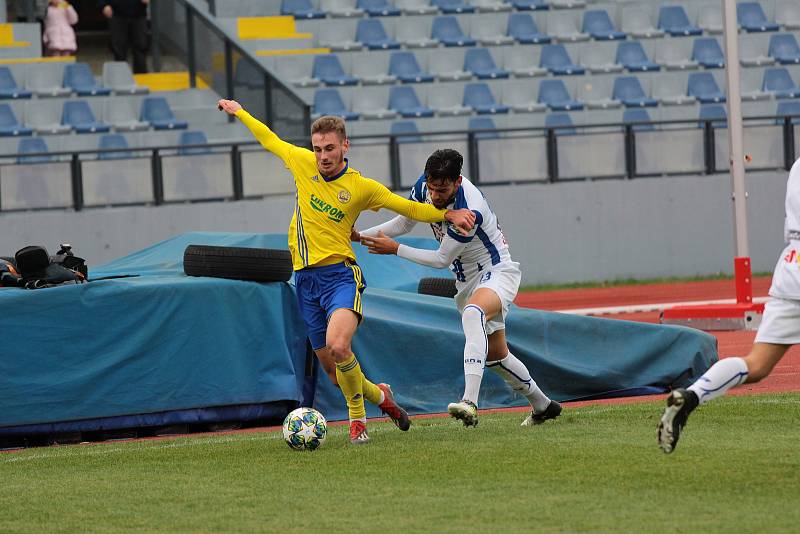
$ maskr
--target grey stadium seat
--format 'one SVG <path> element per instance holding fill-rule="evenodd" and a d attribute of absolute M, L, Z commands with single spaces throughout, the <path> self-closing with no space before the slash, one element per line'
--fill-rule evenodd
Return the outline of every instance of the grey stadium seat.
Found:
<path fill-rule="evenodd" d="M 62 86 L 63 80 L 64 64 L 59 62 L 53 63 L 35 63 L 27 65 L 26 76 L 26 87 L 41 97 L 61 97 L 71 95 L 71 90 Z"/>
<path fill-rule="evenodd" d="M 24 123 L 35 130 L 38 134 L 45 135 L 54 135 L 68 133 L 72 129 L 67 125 L 61 124 L 61 120 L 63 100 L 56 100 L 46 99 L 44 100 L 34 100 L 26 102 Z"/>
<path fill-rule="evenodd" d="M 509 71 L 515 77 L 519 78 L 539 76 L 544 76 L 548 74 L 548 70 L 539 66 L 540 60 L 541 46 L 531 45 L 524 45 L 516 47 L 509 47 L 504 50 L 504 55 L 503 68 Z"/>
<path fill-rule="evenodd" d="M 105 99 L 101 117 L 104 122 L 112 126 L 113 129 L 120 132 L 145 130 L 149 128 L 149 124 L 138 119 L 138 109 L 140 105 L 140 101 L 129 98 L 112 98 Z"/>
<path fill-rule="evenodd" d="M 397 81 L 397 77 L 389 73 L 389 64 L 390 52 L 380 51 L 373 51 L 369 52 L 355 52 L 349 55 L 351 66 L 350 72 L 354 76 L 360 79 L 362 85 L 375 85 L 392 84 Z"/>
<path fill-rule="evenodd" d="M 460 47 L 431 50 L 427 51 L 427 71 L 434 75 L 438 80 L 447 81 L 457 81 L 472 79 L 472 73 L 463 70 L 464 65 L 465 49 Z"/>
<path fill-rule="evenodd" d="M 621 29 L 635 38 L 658 38 L 664 36 L 664 31 L 655 27 L 654 22 L 655 18 L 651 8 L 647 5 L 637 4 L 632 5 L 626 5 L 622 12 L 622 20 Z"/>
<path fill-rule="evenodd" d="M 617 73 L 623 71 L 623 66 L 616 63 L 616 51 L 618 45 L 616 41 L 610 41 L 608 42 L 591 42 L 583 43 L 579 48 L 577 56 L 577 63 L 581 65 L 592 73 Z"/>
<path fill-rule="evenodd" d="M 583 78 L 576 80 L 576 99 L 584 103 L 587 109 L 615 109 L 621 107 L 621 103 L 612 98 L 612 93 L 615 76 L 596 76 Z"/>
<path fill-rule="evenodd" d="M 112 89 L 115 94 L 145 94 L 149 93 L 149 88 L 137 85 L 133 77 L 130 67 L 127 62 L 115 62 L 106 62 L 103 64 L 102 81 L 102 85 Z"/>
<path fill-rule="evenodd" d="M 502 89 L 501 103 L 510 107 L 514 112 L 521 113 L 543 112 L 547 110 L 547 106 L 537 101 L 537 83 L 532 80 L 515 80 L 503 84 Z"/>
<path fill-rule="evenodd" d="M 575 11 L 553 11 L 548 13 L 546 27 L 547 34 L 563 42 L 572 42 L 585 41 L 590 39 L 589 35 L 580 31 L 579 15 Z"/>
<path fill-rule="evenodd" d="M 660 39 L 656 44 L 654 61 L 669 70 L 685 70 L 698 68 L 698 63 L 691 58 L 692 54 L 693 39 L 689 38 L 671 38 L 667 39 Z"/>
<path fill-rule="evenodd" d="M 351 89 L 353 94 L 352 103 L 352 110 L 360 114 L 362 119 L 372 119 L 376 120 L 387 119 L 394 119 L 398 113 L 387 108 L 389 87 L 364 87 Z"/>

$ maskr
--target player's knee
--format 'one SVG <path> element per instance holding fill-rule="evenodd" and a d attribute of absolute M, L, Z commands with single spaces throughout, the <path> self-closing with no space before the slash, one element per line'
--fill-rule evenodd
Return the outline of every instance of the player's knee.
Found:
<path fill-rule="evenodd" d="M 462 313 L 462 325 L 465 326 L 477 324 L 483 324 L 485 321 L 485 314 L 483 310 L 478 306 L 473 304 L 468 304 L 464 309 Z"/>
<path fill-rule="evenodd" d="M 339 362 L 344 361 L 349 358 L 352 353 L 351 350 L 350 344 L 342 341 L 336 340 L 329 345 L 331 354 L 335 362 Z"/>

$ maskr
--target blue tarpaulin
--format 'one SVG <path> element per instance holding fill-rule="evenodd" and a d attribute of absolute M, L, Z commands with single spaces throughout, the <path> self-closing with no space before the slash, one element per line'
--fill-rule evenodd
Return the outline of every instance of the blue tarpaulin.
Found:
<path fill-rule="evenodd" d="M 221 413 L 234 419 L 238 408 L 242 418 L 268 413 L 253 407 L 274 405 L 285 411 L 291 406 L 313 404 L 331 420 L 347 418 L 343 399 L 324 374 L 307 377 L 308 349 L 292 283 L 260 283 L 184 276 L 182 254 L 188 243 L 286 249 L 286 235 L 194 233 L 181 235 L 89 271 L 91 277 L 134 275 L 139 276 L 37 290 L 0 289 L 0 305 L 5 312 L 0 328 L 3 349 L 0 356 L 0 434 L 39 424 L 41 429 L 88 429 L 120 427 L 127 423 L 183 420 L 218 421 Z M 632 388 L 685 385 L 716 361 L 716 341 L 711 335 L 685 328 L 600 319 L 513 308 L 506 325 L 511 351 L 528 365 L 538 383 L 551 397 L 562 400 Z M 391 383 L 397 399 L 413 413 L 440 412 L 463 391 L 462 357 L 463 343 L 460 318 L 451 299 L 415 294 L 419 277 L 449 275 L 446 271 L 419 266 L 395 257 L 373 256 L 357 244 L 356 251 L 369 287 L 362 299 L 366 317 L 352 344 L 369 379 Z M 497 377 L 487 371 L 481 394 L 481 407 L 523 404 Z M 431 239 L 409 238 L 403 242 L 431 249 L 437 244 Z M 379 414 L 373 406 L 367 413 Z"/>

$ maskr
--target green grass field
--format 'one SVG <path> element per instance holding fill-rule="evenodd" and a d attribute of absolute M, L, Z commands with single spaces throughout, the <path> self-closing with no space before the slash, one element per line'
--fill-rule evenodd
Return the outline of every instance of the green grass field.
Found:
<path fill-rule="evenodd" d="M 721 398 L 695 412 L 675 454 L 665 455 L 656 447 L 655 428 L 663 404 L 653 402 L 566 408 L 560 420 L 532 428 L 518 427 L 525 413 L 482 414 L 479 427 L 466 429 L 448 418 L 416 419 L 409 433 L 402 433 L 388 423 L 371 423 L 372 444 L 356 448 L 346 443 L 345 426 L 331 426 L 325 446 L 316 452 L 292 452 L 277 432 L 225 434 L 171 439 L 43 448 L 0 454 L 0 532 L 154 531 L 175 532 L 571 532 L 575 531 L 638 532 L 690 531 L 797 532 L 800 527 L 800 453 L 800 393 Z"/>

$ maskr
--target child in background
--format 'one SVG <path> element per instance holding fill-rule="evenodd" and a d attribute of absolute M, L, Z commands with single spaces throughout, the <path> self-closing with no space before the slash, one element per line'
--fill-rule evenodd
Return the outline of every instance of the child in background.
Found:
<path fill-rule="evenodd" d="M 72 27 L 78 22 L 78 16 L 75 10 L 68 2 L 61 0 L 49 0 L 45 15 L 44 24 L 45 28 L 43 36 L 43 41 L 47 50 L 47 55 L 54 56 L 67 56 L 75 53 L 77 49 L 76 38 L 75 33 Z"/>

